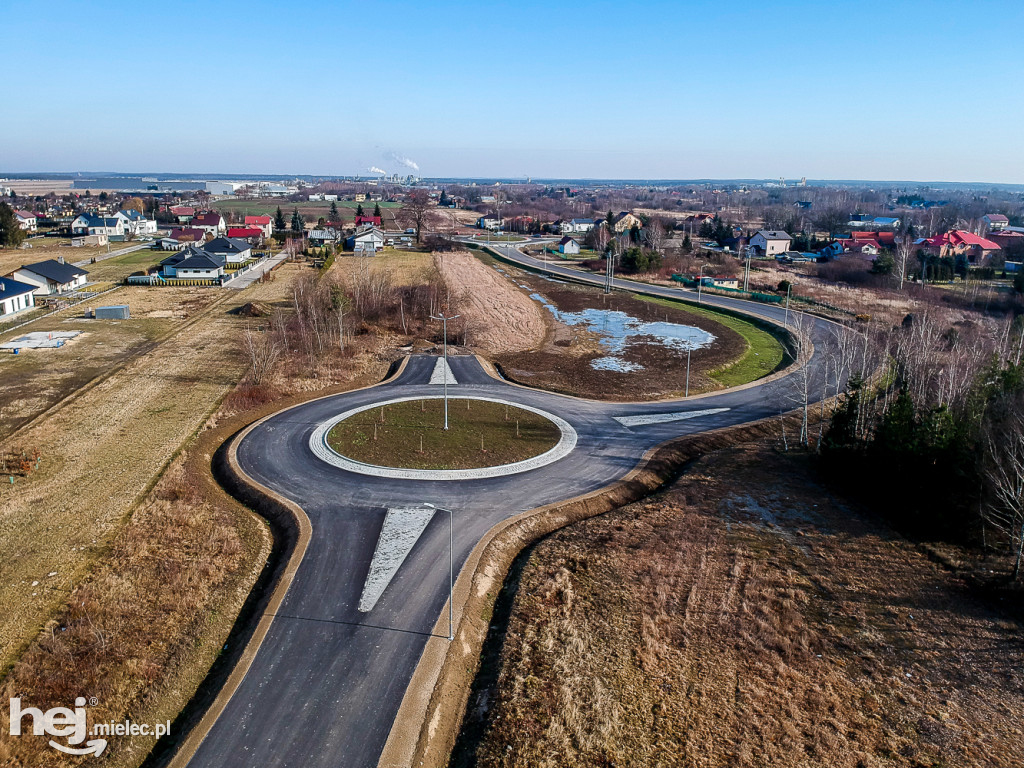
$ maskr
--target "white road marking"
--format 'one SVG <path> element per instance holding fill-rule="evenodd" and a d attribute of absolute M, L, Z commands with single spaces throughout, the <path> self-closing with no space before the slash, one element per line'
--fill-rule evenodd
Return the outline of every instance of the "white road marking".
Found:
<path fill-rule="evenodd" d="M 397 507 L 388 509 L 364 586 L 358 607 L 361 612 L 371 611 L 399 569 L 437 510 L 423 507 Z"/>
<path fill-rule="evenodd" d="M 515 463 L 475 469 L 443 470 L 433 470 L 394 468 L 367 464 L 344 457 L 329 446 L 327 436 L 335 424 L 363 411 L 394 403 L 427 399 L 442 399 L 442 394 L 424 396 L 409 396 L 377 402 L 351 409 L 319 424 L 311 433 L 308 444 L 313 454 L 322 461 L 344 470 L 371 476 L 408 480 L 433 480 L 452 481 L 475 480 L 510 475 L 543 467 L 563 458 L 573 452 L 578 440 L 578 434 L 567 421 L 549 412 L 521 403 L 499 398 L 461 395 L 461 399 L 481 400 L 515 407 L 535 413 L 554 423 L 561 433 L 559 442 L 545 453 Z"/>
<path fill-rule="evenodd" d="M 436 363 L 430 379 L 429 384 L 434 385 L 443 385 L 447 375 L 447 385 L 454 385 L 458 383 L 449 365 L 443 357 L 439 357 Z"/>
<path fill-rule="evenodd" d="M 731 410 L 728 408 L 715 408 L 702 410 L 644 415 L 622 416 L 612 417 L 624 426 L 629 427 L 642 426 L 654 424 L 667 423 L 716 414 Z"/>

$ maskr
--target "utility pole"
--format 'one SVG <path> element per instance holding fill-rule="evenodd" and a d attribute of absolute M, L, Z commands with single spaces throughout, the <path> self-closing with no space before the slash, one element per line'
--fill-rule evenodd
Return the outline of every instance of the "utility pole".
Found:
<path fill-rule="evenodd" d="M 449 427 L 448 408 L 447 383 L 449 367 L 447 363 L 447 321 L 450 319 L 455 320 L 461 315 L 447 316 L 443 313 L 438 316 L 430 316 L 434 320 L 441 320 L 443 323 L 443 352 L 444 368 L 443 372 L 444 400 L 444 430 L 448 431 Z"/>
<path fill-rule="evenodd" d="M 449 515 L 449 629 L 448 638 L 449 642 L 454 641 L 453 624 L 453 594 L 454 572 L 453 561 L 454 557 L 453 552 L 453 513 L 451 509 L 442 508 L 426 502 L 423 506 L 440 511 L 447 511 Z"/>
<path fill-rule="evenodd" d="M 610 294 L 612 290 L 614 277 L 614 263 L 615 255 L 613 249 L 606 254 L 606 269 L 604 294 Z"/>
<path fill-rule="evenodd" d="M 744 280 L 744 292 L 749 292 L 749 278 L 751 262 L 751 249 L 749 245 L 746 248 L 746 258 Z"/>
<path fill-rule="evenodd" d="M 703 270 L 709 265 L 705 264 L 702 264 L 699 271 L 698 286 L 698 304 L 702 303 L 701 302 L 701 292 L 703 280 Z"/>
<path fill-rule="evenodd" d="M 686 379 L 684 397 L 688 397 L 689 384 L 690 372 L 690 360 L 692 349 L 692 343 L 688 343 L 687 348 L 687 356 Z"/>
<path fill-rule="evenodd" d="M 790 282 L 787 287 L 786 307 L 785 320 L 785 326 L 788 328 L 789 311 L 792 283 Z"/>

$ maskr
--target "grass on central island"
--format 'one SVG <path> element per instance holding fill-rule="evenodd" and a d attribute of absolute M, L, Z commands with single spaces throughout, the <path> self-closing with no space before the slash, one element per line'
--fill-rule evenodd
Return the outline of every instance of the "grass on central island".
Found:
<path fill-rule="evenodd" d="M 449 398 L 449 430 L 444 432 L 444 401 L 440 399 L 424 399 L 384 405 L 360 412 L 334 426 L 327 436 L 328 445 L 343 456 L 367 464 L 400 468 L 439 470 L 482 468 L 512 463 L 539 455 L 554 447 L 560 439 L 560 432 L 556 425 L 542 416 L 513 406 L 478 400 Z"/>

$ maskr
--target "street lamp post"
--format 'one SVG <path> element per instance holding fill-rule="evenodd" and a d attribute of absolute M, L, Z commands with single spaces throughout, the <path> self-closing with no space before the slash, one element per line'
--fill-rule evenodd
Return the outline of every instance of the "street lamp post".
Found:
<path fill-rule="evenodd" d="M 788 328 L 789 310 L 792 282 L 787 287 L 786 307 L 785 318 L 785 327 Z"/>
<path fill-rule="evenodd" d="M 454 641 L 453 624 L 453 594 L 454 572 L 453 559 L 454 561 L 453 548 L 453 513 L 451 509 L 440 507 L 430 503 L 423 503 L 426 507 L 440 511 L 447 511 L 449 515 L 449 621 L 449 629 L 448 638 L 449 642 Z"/>
<path fill-rule="evenodd" d="M 447 321 L 450 319 L 454 320 L 460 317 L 460 315 L 451 316 L 447 316 L 442 313 L 438 316 L 430 316 L 434 320 L 441 320 L 443 323 L 443 354 L 444 366 L 443 375 L 444 397 L 444 430 L 448 431 L 449 427 L 448 412 L 447 382 L 449 367 L 447 363 Z"/>
<path fill-rule="evenodd" d="M 690 374 L 690 360 L 692 349 L 692 343 L 688 343 L 687 348 L 687 358 L 686 377 L 685 390 L 684 397 L 688 397 L 689 382 Z"/>
<path fill-rule="evenodd" d="M 701 292 L 703 280 L 703 270 L 710 265 L 702 264 L 699 271 L 698 286 L 698 304 L 702 303 L 701 302 Z"/>

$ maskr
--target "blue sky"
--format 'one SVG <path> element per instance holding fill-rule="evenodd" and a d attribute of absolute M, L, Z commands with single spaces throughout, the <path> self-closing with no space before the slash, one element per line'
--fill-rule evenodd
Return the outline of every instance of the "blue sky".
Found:
<path fill-rule="evenodd" d="M 508 176 L 626 178 L 836 178 L 1024 182 L 1023 102 L 1018 96 L 1024 64 L 1024 2 L 807 2 L 567 2 L 234 2 L 120 3 L 7 1 L 0 11 L 0 45 L 12 90 L 0 114 L 0 172 L 99 170 L 145 172 L 355 174 L 372 167 L 404 172 L 395 156 L 413 159 L 425 176 Z"/>

